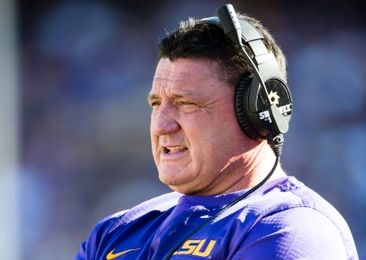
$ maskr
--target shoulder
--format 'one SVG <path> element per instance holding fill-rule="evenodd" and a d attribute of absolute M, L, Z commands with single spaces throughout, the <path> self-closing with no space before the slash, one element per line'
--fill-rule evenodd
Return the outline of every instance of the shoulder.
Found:
<path fill-rule="evenodd" d="M 122 225 L 128 224 L 152 212 L 157 212 L 157 213 L 166 211 L 173 207 L 177 205 L 179 199 L 182 195 L 176 192 L 171 192 L 153 198 L 135 206 L 133 208 L 116 213 L 111 216 L 110 219 L 114 219 L 114 223 L 109 232 L 111 232 L 119 226 Z"/>
<path fill-rule="evenodd" d="M 346 235 L 333 221 L 320 212 L 308 207 L 296 207 L 286 210 L 277 212 L 273 214 L 265 216 L 257 221 L 248 234 L 236 255 L 240 259 L 268 259 L 274 257 L 274 259 L 357 259 L 357 253 L 354 245 L 349 246 L 346 241 L 351 238 Z"/>
<path fill-rule="evenodd" d="M 330 203 L 317 193 L 298 180 L 294 177 L 285 177 L 271 182 L 266 185 L 255 193 L 252 197 L 247 199 L 247 206 L 244 208 L 252 212 L 260 218 L 262 218 L 279 213 L 284 212 L 290 215 L 297 215 L 300 207 L 300 211 L 305 210 L 309 214 L 322 215 L 328 220 L 341 228 L 348 226 L 342 216 Z"/>
<path fill-rule="evenodd" d="M 121 211 L 107 217 L 100 221 L 97 226 L 101 227 L 106 226 L 108 227 L 108 233 L 111 232 L 119 226 L 122 225 L 128 224 L 145 215 L 151 212 L 162 212 L 167 210 L 175 206 L 181 196 L 181 194 L 174 192 L 170 192 L 172 193 L 167 193 L 153 198 L 149 200 L 143 202 L 135 206 L 130 209 Z"/>
<path fill-rule="evenodd" d="M 127 225 L 133 222 L 143 218 L 147 218 L 147 222 L 149 217 L 153 213 L 159 214 L 168 210 L 172 208 L 176 205 L 178 201 L 181 196 L 181 194 L 174 192 L 161 195 L 141 203 L 127 210 L 123 210 L 106 217 L 101 220 L 94 226 L 89 235 L 86 241 L 83 242 L 77 255 L 77 259 L 89 259 L 87 256 L 94 255 L 98 248 L 103 242 L 107 240 L 111 233 L 118 228 L 122 227 L 123 225 Z"/>
<path fill-rule="evenodd" d="M 265 251 L 289 259 L 295 259 L 298 257 L 320 257 L 317 259 L 330 259 L 335 256 L 333 259 L 345 259 L 352 255 L 357 255 L 352 235 L 346 222 L 338 211 L 328 202 L 318 194 L 294 178 L 290 177 L 269 183 L 247 201 L 247 205 L 240 214 L 239 219 L 245 218 L 247 225 L 249 219 L 248 234 L 245 240 L 245 244 L 246 252 L 252 252 L 259 260 Z M 250 248 L 255 249 L 251 251 Z"/>

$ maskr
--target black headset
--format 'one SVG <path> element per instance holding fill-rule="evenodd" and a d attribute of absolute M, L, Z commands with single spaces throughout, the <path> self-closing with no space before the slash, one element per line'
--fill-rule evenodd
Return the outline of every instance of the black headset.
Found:
<path fill-rule="evenodd" d="M 212 17 L 201 19 L 201 22 L 215 25 L 221 28 L 224 32 L 236 45 L 240 47 L 246 59 L 251 70 L 251 74 L 244 75 L 235 91 L 235 103 L 236 115 L 241 128 L 246 135 L 254 140 L 267 139 L 272 148 L 278 157 L 281 153 L 282 145 L 284 141 L 283 134 L 287 132 L 289 127 L 289 123 L 292 113 L 292 96 L 284 78 L 280 71 L 279 66 L 273 53 L 267 49 L 264 43 L 264 36 L 252 25 L 248 21 L 238 18 L 236 12 L 231 4 L 227 4 L 217 10 L 217 17 Z M 250 50 L 251 55 L 249 55 L 245 48 Z"/>

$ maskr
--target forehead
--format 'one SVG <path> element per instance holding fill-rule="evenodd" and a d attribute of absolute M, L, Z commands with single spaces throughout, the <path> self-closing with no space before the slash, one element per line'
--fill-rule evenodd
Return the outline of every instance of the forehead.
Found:
<path fill-rule="evenodd" d="M 194 59 L 182 58 L 172 61 L 166 58 L 162 58 L 157 65 L 153 81 L 151 92 L 156 93 L 156 94 L 162 91 L 169 93 L 170 92 L 178 92 L 182 91 L 193 94 L 199 92 L 211 92 L 216 86 L 221 85 L 222 88 L 227 84 L 218 63 L 213 61 L 208 60 Z"/>

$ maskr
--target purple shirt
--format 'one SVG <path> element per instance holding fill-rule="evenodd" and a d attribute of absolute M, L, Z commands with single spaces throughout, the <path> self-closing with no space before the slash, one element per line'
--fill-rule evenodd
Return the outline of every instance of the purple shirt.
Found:
<path fill-rule="evenodd" d="M 129 210 L 117 213 L 104 219 L 95 226 L 88 238 L 81 246 L 76 259 L 180 259 L 287 259 L 358 259 L 355 243 L 347 224 L 341 215 L 324 199 L 293 177 L 284 177 L 265 184 L 247 198 L 240 201 L 215 218 L 211 218 L 226 205 L 245 191 L 213 196 L 202 196 L 184 195 L 173 192 L 152 199 L 134 207 Z"/>

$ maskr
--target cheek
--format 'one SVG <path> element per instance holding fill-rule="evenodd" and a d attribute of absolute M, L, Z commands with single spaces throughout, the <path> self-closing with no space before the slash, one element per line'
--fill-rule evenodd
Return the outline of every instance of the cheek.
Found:
<path fill-rule="evenodd" d="M 186 121 L 181 124 L 185 135 L 193 149 L 199 151 L 204 152 L 210 147 L 216 147 L 222 140 L 222 135 L 221 137 L 222 132 L 226 130 L 226 125 L 225 127 L 221 121 L 216 118 L 207 114 L 202 115 L 204 116 L 198 116 Z"/>
<path fill-rule="evenodd" d="M 192 134 L 191 138 L 192 146 L 195 156 L 202 157 L 206 156 L 213 164 L 224 164 L 231 156 L 235 156 L 245 150 L 246 142 L 245 143 L 246 137 L 237 123 L 236 118 L 220 120 L 210 120 L 204 125 L 200 122 L 201 127 L 196 127 L 191 129 Z"/>
<path fill-rule="evenodd" d="M 217 131 L 209 125 L 204 126 L 206 127 L 192 129 L 191 133 L 187 137 L 191 145 L 191 151 L 193 159 L 196 163 L 201 164 L 202 167 L 208 167 L 208 166 L 216 163 L 216 159 L 219 157 L 223 147 L 226 142 L 222 138 L 220 131 Z"/>

